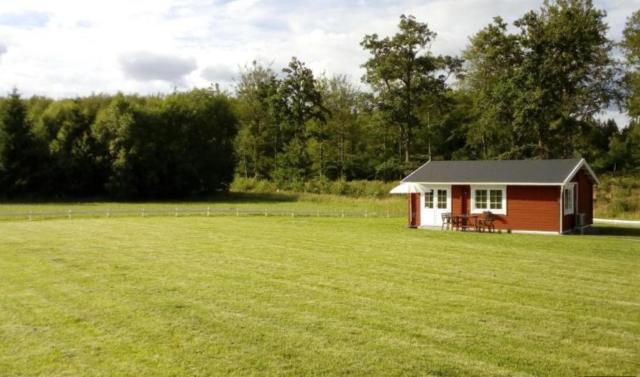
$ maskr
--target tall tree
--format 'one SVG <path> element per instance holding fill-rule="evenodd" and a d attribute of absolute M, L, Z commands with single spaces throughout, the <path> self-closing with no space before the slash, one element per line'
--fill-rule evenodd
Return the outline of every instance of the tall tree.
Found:
<path fill-rule="evenodd" d="M 514 81 L 518 67 L 522 64 L 523 54 L 518 35 L 512 35 L 507 32 L 507 24 L 499 17 L 495 17 L 493 22 L 476 34 L 463 54 L 466 69 L 461 84 L 462 89 L 469 95 L 472 102 L 472 121 L 468 129 L 467 142 L 470 157 L 484 159 L 504 157 L 513 149 L 514 141 L 513 123 L 515 119 L 514 107 L 518 91 Z"/>
<path fill-rule="evenodd" d="M 26 195 L 34 194 L 44 188 L 38 187 L 41 170 L 41 150 L 27 121 L 27 108 L 17 89 L 13 89 L 0 112 L 0 188 L 7 196 Z"/>
<path fill-rule="evenodd" d="M 247 176 L 251 176 L 255 178 L 268 178 L 275 168 L 274 164 L 281 147 L 278 132 L 274 103 L 279 84 L 275 74 L 271 69 L 255 61 L 241 73 L 236 89 L 237 97 L 237 111 L 239 119 L 239 131 L 236 141 L 236 151 L 238 159 L 238 173 Z"/>
<path fill-rule="evenodd" d="M 362 80 L 369 84 L 375 92 L 379 108 L 390 123 L 398 127 L 398 147 L 399 157 L 404 159 L 405 163 L 409 163 L 412 151 L 413 128 L 422 126 L 417 111 L 427 101 L 436 101 L 443 95 L 447 87 L 446 82 L 449 74 L 459 67 L 461 60 L 445 56 L 434 56 L 430 50 L 430 45 L 437 35 L 424 23 L 418 22 L 415 17 L 402 15 L 400 20 L 398 33 L 391 37 L 380 38 L 377 34 L 366 35 L 360 45 L 372 55 L 363 66 L 366 72 Z"/>
<path fill-rule="evenodd" d="M 276 178 L 280 180 L 303 180 L 310 174 L 310 161 L 306 147 L 308 138 L 312 136 L 324 138 L 318 131 L 326 124 L 327 111 L 323 104 L 323 99 L 316 80 L 311 69 L 307 67 L 304 63 L 293 57 L 287 67 L 282 70 L 284 75 L 279 85 L 276 101 L 276 108 L 279 113 L 279 119 L 281 134 L 283 141 L 283 152 L 282 161 L 277 162 Z M 307 126 L 312 121 L 318 122 L 314 131 L 316 135 L 311 135 Z"/>
<path fill-rule="evenodd" d="M 616 95 L 615 79 L 616 67 L 611 55 L 613 45 L 606 35 L 605 12 L 595 8 L 590 0 L 555 0 L 544 4 L 540 11 L 530 11 L 513 24 L 520 30 L 514 34 L 508 33 L 504 22 L 499 18 L 473 37 L 464 55 L 469 59 L 465 84 L 476 97 L 478 120 L 470 140 L 482 146 L 482 157 L 528 158 L 570 157 L 576 153 L 581 131 Z M 493 151 L 487 144 L 498 146 Z"/>
<path fill-rule="evenodd" d="M 42 114 L 40 119 L 41 131 L 46 133 L 50 162 L 49 166 L 50 178 L 50 188 L 55 190 L 59 195 L 67 195 L 75 197 L 101 194 L 105 171 L 102 166 L 98 166 L 95 153 L 95 144 L 91 129 L 91 125 L 95 117 L 94 111 L 84 107 L 86 99 L 78 99 L 74 100 L 62 100 L 51 103 Z"/>
<path fill-rule="evenodd" d="M 636 123 L 640 121 L 640 9 L 631 15 L 627 20 L 623 34 L 623 39 L 620 45 L 624 53 L 626 70 L 624 79 L 626 92 L 625 103 L 625 108 L 632 119 Z"/>
<path fill-rule="evenodd" d="M 325 133 L 324 137 L 326 141 L 325 152 L 322 159 L 316 158 L 320 161 L 318 168 L 323 170 L 329 178 L 337 178 L 344 179 L 352 177 L 358 168 L 354 167 L 356 154 L 362 152 L 363 135 L 361 135 L 360 112 L 360 92 L 351 84 L 346 76 L 340 75 L 320 80 L 320 86 L 325 106 L 330 115 L 327 119 L 326 124 L 322 129 Z"/>

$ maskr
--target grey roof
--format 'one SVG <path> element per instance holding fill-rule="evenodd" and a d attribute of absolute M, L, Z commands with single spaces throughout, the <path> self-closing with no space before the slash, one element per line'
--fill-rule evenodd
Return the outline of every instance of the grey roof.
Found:
<path fill-rule="evenodd" d="M 578 159 L 557 159 L 553 160 L 487 160 L 465 161 L 429 161 L 406 177 L 402 182 L 445 183 L 519 183 L 562 184 L 574 170 L 582 160 Z M 590 168 L 588 168 L 593 178 L 597 179 L 593 174 Z"/>

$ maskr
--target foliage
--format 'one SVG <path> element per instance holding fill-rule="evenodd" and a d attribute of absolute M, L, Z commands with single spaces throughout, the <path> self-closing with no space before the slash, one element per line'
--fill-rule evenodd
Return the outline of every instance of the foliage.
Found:
<path fill-rule="evenodd" d="M 459 68 L 461 60 L 447 56 L 433 56 L 429 50 L 429 46 L 436 36 L 435 32 L 431 31 L 426 23 L 419 22 L 412 16 L 402 15 L 398 27 L 400 31 L 392 37 L 381 38 L 376 34 L 366 35 L 361 43 L 362 47 L 370 53 L 372 57 L 362 66 L 367 70 L 363 80 L 371 86 L 376 95 L 376 104 L 388 123 L 387 127 L 398 127 L 397 143 L 401 154 L 395 156 L 403 159 L 406 164 L 411 161 L 411 147 L 414 135 L 414 128 L 420 128 L 421 123 L 418 111 L 424 107 L 438 109 L 447 88 L 448 73 Z"/>
<path fill-rule="evenodd" d="M 218 93 L 208 90 L 194 90 L 162 97 L 129 97 L 119 94 L 113 97 L 97 96 L 71 100 L 47 101 L 37 98 L 24 102 L 14 90 L 8 102 L 4 100 L 2 114 L 2 149 L 3 183 L 0 194 L 7 196 L 39 195 L 49 197 L 83 197 L 108 195 L 114 197 L 171 197 L 200 195 L 226 189 L 234 174 L 233 141 L 237 132 L 236 117 L 229 99 Z"/>
<path fill-rule="evenodd" d="M 237 192 L 270 193 L 284 192 L 341 195 L 352 197 L 387 198 L 391 189 L 396 185 L 395 183 L 370 180 L 329 180 L 324 177 L 320 177 L 308 180 L 302 184 L 297 181 L 291 181 L 275 182 L 250 178 L 246 178 L 237 176 L 234 180 L 231 186 L 231 190 Z M 404 198 L 397 199 L 404 204 Z"/>
<path fill-rule="evenodd" d="M 625 62 L 627 68 L 625 76 L 625 85 L 628 92 L 626 98 L 625 106 L 628 111 L 630 117 L 637 123 L 640 119 L 640 9 L 631 15 L 628 19 L 623 32 L 623 39 L 620 44 L 620 46 L 624 52 Z"/>
<path fill-rule="evenodd" d="M 600 177 L 600 184 L 597 188 L 596 194 L 595 208 L 596 216 L 605 218 L 624 219 L 640 219 L 640 175 L 636 174 L 632 175 L 622 176 L 608 174 Z"/>
<path fill-rule="evenodd" d="M 101 115 L 96 123 L 96 133 L 101 141 L 111 168 L 106 188 L 110 194 L 120 197 L 170 197 L 199 195 L 226 188 L 232 177 L 234 165 L 233 154 L 233 141 L 236 131 L 236 119 L 226 98 L 209 90 L 193 90 L 187 93 L 177 93 L 148 103 L 146 107 L 130 103 L 126 98 L 119 95 Z"/>
<path fill-rule="evenodd" d="M 4 103 L 0 112 L 0 189 L 5 195 L 10 196 L 30 195 L 41 190 L 41 180 L 39 168 L 42 168 L 42 151 L 37 142 L 27 118 L 27 107 L 15 88 Z"/>
<path fill-rule="evenodd" d="M 517 31 L 510 35 L 505 24 L 499 16 L 488 26 L 472 37 L 470 46 L 465 52 L 468 68 L 463 84 L 474 98 L 474 109 L 477 123 L 469 129 L 470 142 L 480 158 L 564 158 L 574 156 L 579 153 L 577 145 L 582 138 L 584 129 L 594 127 L 596 115 L 616 98 L 615 81 L 616 67 L 611 55 L 613 44 L 606 37 L 607 26 L 604 20 L 605 12 L 594 8 L 591 0 L 558 0 L 546 3 L 539 11 L 530 11 L 514 22 Z"/>
<path fill-rule="evenodd" d="M 238 85 L 236 89 L 237 100 L 236 111 L 239 123 L 239 132 L 235 141 L 236 145 L 235 149 L 238 160 L 237 172 L 247 177 L 263 178 L 270 177 L 274 170 L 281 144 L 276 105 L 276 99 L 279 83 L 274 72 L 270 68 L 265 67 L 254 61 L 251 66 L 245 68 L 240 76 Z"/>

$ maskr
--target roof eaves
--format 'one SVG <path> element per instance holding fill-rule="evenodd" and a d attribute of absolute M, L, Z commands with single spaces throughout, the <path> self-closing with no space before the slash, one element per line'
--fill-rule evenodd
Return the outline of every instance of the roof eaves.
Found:
<path fill-rule="evenodd" d="M 597 177 L 589 165 L 584 158 L 581 158 L 580 160 L 569 174 L 565 179 L 562 184 L 564 185 L 568 183 L 577 173 L 583 166 L 586 167 L 589 173 L 595 182 L 597 184 L 601 184 L 600 183 Z"/>
<path fill-rule="evenodd" d="M 429 160 L 416 169 L 411 173 L 400 181 L 403 182 L 403 183 L 417 172 L 426 166 L 431 162 L 431 159 L 429 159 Z"/>

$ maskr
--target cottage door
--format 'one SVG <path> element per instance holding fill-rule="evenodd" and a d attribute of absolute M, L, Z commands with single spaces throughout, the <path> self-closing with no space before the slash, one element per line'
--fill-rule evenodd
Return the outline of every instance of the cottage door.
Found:
<path fill-rule="evenodd" d="M 442 215 L 447 212 L 451 212 L 451 186 L 434 186 L 432 187 L 427 187 L 424 191 L 422 203 L 422 225 L 427 226 L 442 226 Z"/>
<path fill-rule="evenodd" d="M 409 211 L 410 221 L 409 226 L 414 228 L 420 226 L 420 194 L 416 193 L 411 193 L 409 197 Z"/>

